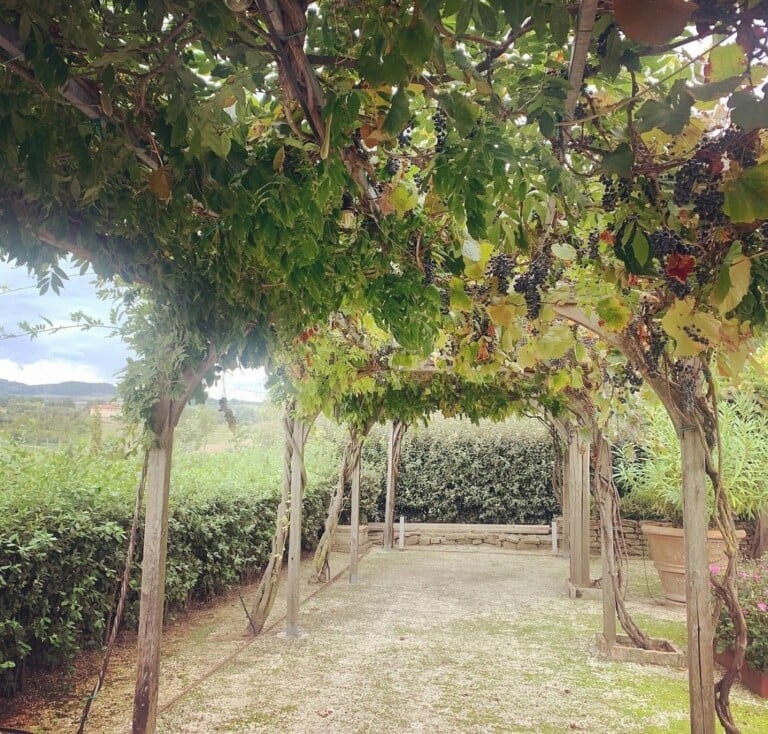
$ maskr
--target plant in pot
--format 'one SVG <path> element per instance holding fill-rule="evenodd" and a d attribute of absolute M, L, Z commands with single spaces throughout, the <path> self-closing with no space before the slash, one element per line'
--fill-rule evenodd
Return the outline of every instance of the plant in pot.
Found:
<path fill-rule="evenodd" d="M 624 444 L 619 450 L 615 464 L 615 480 L 628 491 L 621 503 L 626 513 L 645 518 L 664 521 L 662 525 L 652 522 L 642 523 L 642 529 L 649 541 L 652 558 L 661 578 L 666 598 L 679 603 L 685 603 L 685 588 L 682 523 L 682 480 L 679 441 L 671 422 L 660 403 L 647 401 L 641 408 L 640 422 L 636 440 Z M 719 418 L 722 453 L 721 477 L 736 516 L 748 520 L 768 507 L 768 463 L 765 459 L 765 447 L 768 443 L 768 418 L 747 393 L 735 393 L 727 400 L 722 400 L 719 409 Z M 708 536 L 710 563 L 724 564 L 723 545 L 718 531 L 710 530 Z M 710 488 L 710 507 L 714 497 Z"/>
<path fill-rule="evenodd" d="M 736 582 L 739 603 L 745 619 L 747 630 L 747 640 L 744 664 L 741 671 L 742 682 L 760 696 L 768 698 L 768 553 L 760 559 L 743 562 L 737 572 Z M 715 633 L 715 659 L 725 666 L 729 668 L 735 646 L 735 635 L 732 620 L 724 606 L 720 604 Z M 720 574 L 721 568 L 714 563 L 709 570 L 714 574 Z"/>

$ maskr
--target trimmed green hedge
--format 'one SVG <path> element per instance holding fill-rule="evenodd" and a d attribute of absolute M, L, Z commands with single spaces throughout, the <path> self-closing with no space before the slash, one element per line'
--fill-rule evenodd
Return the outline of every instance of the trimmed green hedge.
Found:
<path fill-rule="evenodd" d="M 426 428 L 411 429 L 404 437 L 402 450 L 395 512 L 412 522 L 479 523 L 549 523 L 558 510 L 552 487 L 553 452 L 549 434 L 539 422 L 531 419 L 497 424 L 485 421 L 475 426 L 466 421 L 436 420 Z M 370 521 L 381 521 L 384 515 L 387 439 L 384 431 L 376 431 L 367 441 L 364 452 L 362 510 Z"/>
<path fill-rule="evenodd" d="M 27 450 L 12 444 L 0 443 L 0 461 L 9 469 L 0 486 L 0 695 L 11 695 L 20 689 L 28 665 L 57 665 L 75 656 L 83 648 L 101 645 L 116 601 L 115 597 L 122 568 L 138 471 L 137 463 L 84 449 L 53 453 Z M 278 500 L 278 480 L 272 480 L 272 491 L 243 483 L 237 491 L 228 486 L 220 493 L 212 483 L 216 474 L 208 473 L 208 487 L 185 490 L 184 458 L 180 460 L 183 472 L 173 481 L 166 583 L 166 608 L 169 613 L 183 609 L 192 600 L 207 599 L 237 584 L 254 579 L 268 559 Z M 313 547 L 324 521 L 331 479 L 309 485 L 304 504 L 305 548 Z M 140 556 L 132 573 L 132 587 L 124 626 L 137 625 Z M 223 454 L 218 464 L 229 461 Z"/>

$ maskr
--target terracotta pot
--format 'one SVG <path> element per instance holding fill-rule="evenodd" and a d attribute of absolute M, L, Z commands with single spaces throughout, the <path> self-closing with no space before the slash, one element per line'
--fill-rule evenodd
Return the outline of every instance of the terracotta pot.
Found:
<path fill-rule="evenodd" d="M 759 696 L 764 698 L 768 698 L 768 673 L 753 668 L 745 662 L 740 671 L 740 680 L 745 686 Z M 734 651 L 730 649 L 726 649 L 719 653 L 715 648 L 714 657 L 715 661 L 724 667 L 729 668 L 734 656 Z"/>
<path fill-rule="evenodd" d="M 686 601 L 685 590 L 685 570 L 684 537 L 683 529 L 674 527 L 658 525 L 651 523 L 643 523 L 640 527 L 648 539 L 651 557 L 659 574 L 666 599 L 683 605 Z M 724 543 L 721 533 L 711 529 L 708 533 L 708 555 L 710 564 L 724 565 L 726 561 Z M 738 539 L 745 537 L 746 532 L 742 528 L 735 533 Z"/>

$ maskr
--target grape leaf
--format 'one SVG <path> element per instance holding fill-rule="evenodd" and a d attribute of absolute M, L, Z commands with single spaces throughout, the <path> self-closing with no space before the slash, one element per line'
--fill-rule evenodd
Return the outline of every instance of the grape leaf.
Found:
<path fill-rule="evenodd" d="M 631 313 L 627 307 L 615 296 L 608 296 L 601 299 L 597 305 L 597 314 L 604 324 L 609 330 L 618 331 L 624 328 L 630 321 Z"/>
<path fill-rule="evenodd" d="M 725 199 L 723 209 L 733 222 L 750 222 L 768 218 L 768 160 L 758 165 L 743 170 L 738 178 L 728 181 L 724 186 Z"/>
<path fill-rule="evenodd" d="M 711 67 L 711 79 L 715 82 L 719 82 L 733 76 L 743 75 L 747 68 L 747 59 L 742 48 L 736 43 L 723 44 L 713 48 L 709 55 L 709 60 Z"/>
<path fill-rule="evenodd" d="M 632 148 L 626 143 L 621 143 L 616 149 L 611 152 L 605 154 L 602 160 L 602 164 L 603 172 L 607 175 L 615 174 L 621 176 L 628 176 L 634 161 L 634 154 Z"/>
<path fill-rule="evenodd" d="M 713 298 L 721 314 L 726 314 L 738 306 L 749 290 L 751 275 L 751 259 L 742 256 L 737 258 L 732 262 L 726 261 L 717 282 Z M 727 290 L 723 287 L 727 281 Z M 725 278 L 723 271 L 727 274 Z"/>

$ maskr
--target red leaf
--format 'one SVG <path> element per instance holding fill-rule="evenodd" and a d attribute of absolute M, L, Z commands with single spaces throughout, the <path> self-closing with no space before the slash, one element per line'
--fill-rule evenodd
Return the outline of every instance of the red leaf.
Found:
<path fill-rule="evenodd" d="M 695 258 L 689 255 L 674 253 L 668 259 L 666 270 L 666 274 L 670 277 L 684 283 L 694 268 L 695 264 Z"/>

